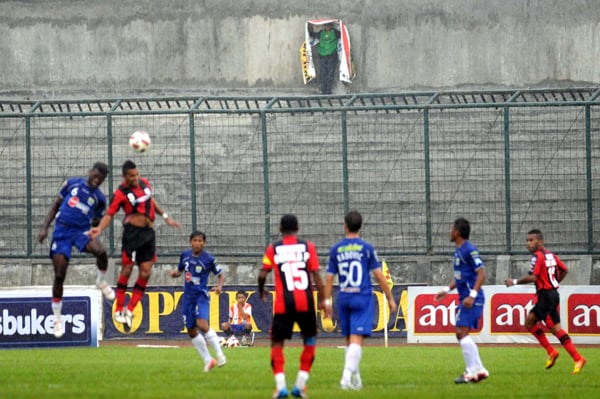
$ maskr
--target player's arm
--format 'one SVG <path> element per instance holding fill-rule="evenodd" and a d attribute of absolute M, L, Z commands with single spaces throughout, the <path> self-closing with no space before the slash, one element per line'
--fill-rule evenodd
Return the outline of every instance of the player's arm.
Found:
<path fill-rule="evenodd" d="M 224 273 L 222 270 L 217 276 L 217 286 L 212 289 L 216 292 L 217 296 L 218 295 L 222 293 L 222 291 L 224 283 Z"/>
<path fill-rule="evenodd" d="M 319 297 L 319 308 L 325 310 L 326 312 L 326 298 L 324 290 L 324 286 L 322 278 L 320 274 L 319 270 L 314 270 L 313 272 L 312 270 L 312 275 Z"/>
<path fill-rule="evenodd" d="M 174 219 L 170 217 L 154 199 L 153 200 L 155 208 L 155 212 L 162 217 L 167 225 L 168 225 L 175 228 L 179 228 L 180 224 Z"/>
<path fill-rule="evenodd" d="M 449 285 L 437 293 L 435 297 L 434 298 L 435 301 L 440 301 L 450 292 L 454 289 L 456 288 L 456 282 L 454 281 L 452 281 Z"/>
<path fill-rule="evenodd" d="M 515 285 L 532 283 L 536 281 L 537 277 L 536 273 L 538 273 L 540 265 L 540 261 L 539 261 L 537 256 L 533 256 L 531 263 L 531 268 L 527 275 L 519 278 L 511 279 L 506 279 L 504 284 L 508 287 Z"/>
<path fill-rule="evenodd" d="M 267 293 L 265 289 L 265 285 L 267 276 L 270 270 L 264 269 L 264 268 L 260 270 L 258 278 L 258 291 L 260 299 L 264 301 L 266 299 L 266 295 Z"/>
<path fill-rule="evenodd" d="M 97 238 L 101 233 L 103 231 L 109 226 L 112 220 L 114 215 L 108 214 L 107 212 L 102 218 L 96 227 L 92 227 L 89 232 L 89 237 L 92 239 Z"/>
<path fill-rule="evenodd" d="M 390 310 L 390 314 L 394 313 L 397 309 L 397 305 L 394 298 L 390 288 L 381 268 L 373 269 L 373 273 L 380 287 L 385 294 L 388 301 L 389 306 Z"/>
<path fill-rule="evenodd" d="M 568 269 L 566 265 L 555 255 L 555 258 L 557 262 L 557 266 L 556 275 L 558 282 L 560 282 L 565 278 L 568 273 Z"/>
<path fill-rule="evenodd" d="M 50 208 L 47 215 L 44 220 L 38 234 L 38 243 L 42 243 L 48 234 L 48 230 L 58 211 L 62 202 L 63 198 L 59 194 L 55 199 Z"/>
<path fill-rule="evenodd" d="M 331 318 L 333 313 L 332 310 L 331 294 L 335 276 L 334 274 L 327 272 L 325 282 L 323 293 L 324 298 L 325 298 L 324 302 L 324 306 L 326 315 L 326 317 Z"/>

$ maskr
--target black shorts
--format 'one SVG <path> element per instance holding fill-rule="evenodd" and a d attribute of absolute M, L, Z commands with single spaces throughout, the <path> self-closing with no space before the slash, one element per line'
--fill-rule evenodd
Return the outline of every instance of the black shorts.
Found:
<path fill-rule="evenodd" d="M 304 338 L 308 338 L 316 336 L 317 332 L 316 314 L 313 310 L 306 312 L 291 312 L 284 314 L 276 314 L 273 316 L 273 320 L 271 328 L 271 339 L 275 341 L 283 341 L 286 339 L 291 339 L 292 337 L 294 322 L 298 323 L 301 333 Z"/>
<path fill-rule="evenodd" d="M 560 315 L 558 310 L 559 308 L 560 299 L 559 294 L 557 290 L 542 290 L 537 293 L 537 302 L 531 311 L 533 312 L 536 317 L 539 321 L 545 321 L 549 317 L 553 323 L 560 323 Z"/>
<path fill-rule="evenodd" d="M 145 262 L 148 261 L 156 261 L 156 251 L 155 232 L 153 228 L 147 227 L 137 227 L 129 224 L 125 224 L 122 239 L 122 264 L 126 265 Z"/>

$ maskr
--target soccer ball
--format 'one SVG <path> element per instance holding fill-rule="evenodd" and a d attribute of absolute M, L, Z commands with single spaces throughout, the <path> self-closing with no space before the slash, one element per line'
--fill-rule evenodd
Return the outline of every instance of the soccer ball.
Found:
<path fill-rule="evenodd" d="M 238 340 L 235 336 L 232 335 L 227 341 L 227 347 L 230 348 L 239 347 L 240 345 L 239 341 Z"/>
<path fill-rule="evenodd" d="M 143 153 L 143 152 L 147 151 L 151 144 L 151 140 L 149 134 L 144 131 L 134 131 L 129 138 L 129 146 L 135 151 L 139 153 Z"/>
<path fill-rule="evenodd" d="M 227 346 L 227 341 L 224 337 L 220 337 L 219 340 L 219 344 L 222 348 L 223 347 Z"/>

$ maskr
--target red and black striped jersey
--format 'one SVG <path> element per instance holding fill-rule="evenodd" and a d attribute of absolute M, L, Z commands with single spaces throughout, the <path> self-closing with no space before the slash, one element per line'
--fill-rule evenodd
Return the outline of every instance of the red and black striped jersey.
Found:
<path fill-rule="evenodd" d="M 536 291 L 559 289 L 559 277 L 564 271 L 568 271 L 566 265 L 554 254 L 542 247 L 533 254 L 531 261 L 531 265 L 530 274 L 534 274 L 536 277 L 535 283 L 536 287 Z"/>
<path fill-rule="evenodd" d="M 149 217 L 152 222 L 155 218 L 155 206 L 152 197 L 152 189 L 147 179 L 140 177 L 138 185 L 134 187 L 127 185 L 123 182 L 114 193 L 107 214 L 113 216 L 122 208 L 126 216 L 138 213 L 144 214 Z"/>
<path fill-rule="evenodd" d="M 314 309 L 315 304 L 313 293 L 311 273 L 319 270 L 319 262 L 315 246 L 312 242 L 299 239 L 295 235 L 290 235 L 277 242 L 270 244 L 266 249 L 263 259 L 263 269 L 274 272 L 275 297 L 274 314 L 283 314 L 289 311 L 305 312 Z"/>

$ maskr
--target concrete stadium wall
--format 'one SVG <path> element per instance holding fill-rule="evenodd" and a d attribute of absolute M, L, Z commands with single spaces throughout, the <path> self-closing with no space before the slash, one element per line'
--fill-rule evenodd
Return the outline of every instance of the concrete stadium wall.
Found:
<path fill-rule="evenodd" d="M 430 88 L 567 86 L 600 82 L 600 71 L 596 66 L 600 53 L 600 8 L 595 0 L 575 0 L 567 2 L 556 0 L 493 0 L 482 2 L 466 0 L 354 0 L 297 2 L 265 0 L 180 0 L 176 1 L 140 0 L 135 2 L 78 0 L 80 1 L 0 1 L 0 96 L 42 95 L 47 97 L 72 95 L 97 97 L 101 93 L 117 94 L 251 91 L 274 93 L 316 93 L 316 85 L 303 86 L 298 50 L 304 39 L 304 24 L 309 19 L 331 17 L 344 19 L 351 35 L 353 54 L 358 74 L 350 88 L 338 87 L 337 91 L 368 92 Z"/>

